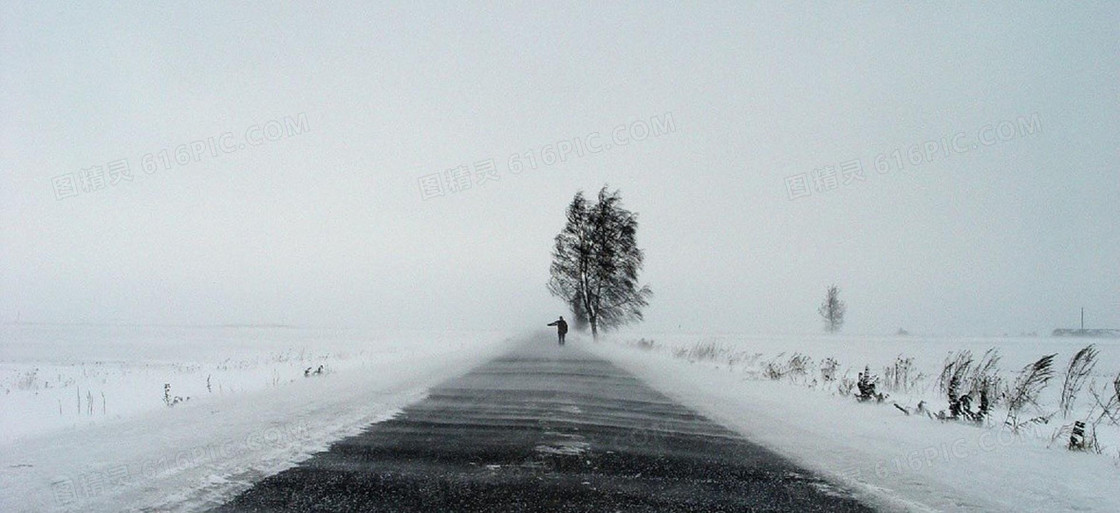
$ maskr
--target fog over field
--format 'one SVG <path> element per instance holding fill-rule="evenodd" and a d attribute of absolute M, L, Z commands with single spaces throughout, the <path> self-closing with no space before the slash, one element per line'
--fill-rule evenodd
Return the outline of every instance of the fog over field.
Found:
<path fill-rule="evenodd" d="M 839 285 L 849 306 L 846 333 L 1019 334 L 1076 326 L 1083 305 L 1089 327 L 1120 327 L 1120 211 L 1117 149 L 1120 145 L 1120 15 L 1114 3 L 788 6 L 770 3 L 677 6 L 622 2 L 584 7 L 430 5 L 409 9 L 360 5 L 74 5 L 51 2 L 5 2 L 0 14 L 0 254 L 0 321 L 12 322 L 204 325 L 253 324 L 441 329 L 506 329 L 540 325 L 565 310 L 545 289 L 553 238 L 563 225 L 563 209 L 576 191 L 621 188 L 624 205 L 640 214 L 639 244 L 647 254 L 642 280 L 654 288 L 645 328 L 678 332 L 819 332 L 816 307 L 829 283 Z"/>
<path fill-rule="evenodd" d="M 255 511 L 281 501 L 292 511 L 349 507 L 431 511 L 554 508 L 595 511 L 741 509 L 928 511 L 1120 511 L 1120 339 L 1063 335 L 1120 335 L 1120 6 L 1117 2 L 792 4 L 786 2 L 422 3 L 55 2 L 0 1 L 0 418 L 0 511 Z"/>

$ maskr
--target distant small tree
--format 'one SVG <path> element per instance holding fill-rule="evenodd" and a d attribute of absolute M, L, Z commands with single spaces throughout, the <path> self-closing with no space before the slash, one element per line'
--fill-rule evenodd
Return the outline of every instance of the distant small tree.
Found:
<path fill-rule="evenodd" d="M 611 192 L 605 187 L 599 191 L 597 202 L 593 204 L 587 201 L 582 192 L 576 194 L 568 208 L 566 227 L 556 236 L 548 288 L 552 294 L 563 299 L 572 310 L 574 328 L 589 327 L 596 338 L 600 329 L 609 329 L 642 319 L 642 312 L 652 294 L 650 287 L 639 284 L 638 275 L 642 267 L 643 253 L 636 244 L 637 215 L 622 207 L 619 190 Z"/>
<path fill-rule="evenodd" d="M 831 333 L 837 332 L 843 324 L 846 307 L 845 303 L 839 299 L 840 289 L 835 285 L 830 285 L 827 289 L 825 299 L 818 309 L 819 313 L 825 321 L 825 330 Z"/>

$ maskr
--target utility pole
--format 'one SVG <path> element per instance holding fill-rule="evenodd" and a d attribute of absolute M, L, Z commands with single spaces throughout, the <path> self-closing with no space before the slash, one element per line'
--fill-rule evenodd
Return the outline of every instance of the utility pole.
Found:
<path fill-rule="evenodd" d="M 1081 329 L 1083 332 L 1084 328 L 1084 309 L 1082 306 L 1081 311 Z"/>

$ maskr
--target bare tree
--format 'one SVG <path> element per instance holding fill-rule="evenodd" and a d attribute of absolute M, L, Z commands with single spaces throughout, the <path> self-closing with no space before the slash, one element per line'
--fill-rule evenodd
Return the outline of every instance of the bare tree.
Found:
<path fill-rule="evenodd" d="M 827 290 L 825 299 L 818 309 L 819 314 L 825 319 L 825 330 L 831 333 L 837 332 L 843 324 L 846 310 L 846 304 L 839 299 L 840 289 L 835 285 L 830 285 Z"/>
<path fill-rule="evenodd" d="M 638 285 L 638 274 L 642 267 L 643 253 L 636 245 L 637 215 L 622 207 L 619 191 L 609 192 L 605 186 L 600 190 L 596 204 L 590 204 L 579 191 L 567 208 L 567 222 L 563 230 L 556 236 L 548 288 L 552 294 L 563 299 L 571 308 L 575 327 L 589 326 L 596 339 L 600 329 L 609 329 L 642 319 L 641 309 L 647 305 L 652 293 L 649 287 Z"/>

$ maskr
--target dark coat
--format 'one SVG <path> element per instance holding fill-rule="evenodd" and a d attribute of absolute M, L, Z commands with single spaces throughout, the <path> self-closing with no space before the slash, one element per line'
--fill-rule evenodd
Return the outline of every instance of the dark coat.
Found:
<path fill-rule="evenodd" d="M 566 334 L 568 330 L 567 322 L 561 319 L 548 324 L 548 326 L 556 326 L 559 334 Z"/>

